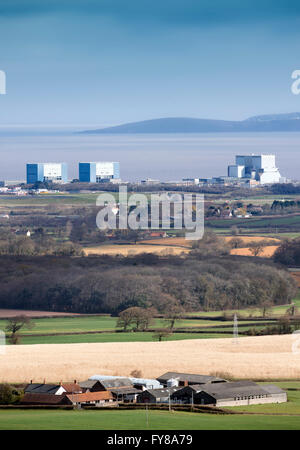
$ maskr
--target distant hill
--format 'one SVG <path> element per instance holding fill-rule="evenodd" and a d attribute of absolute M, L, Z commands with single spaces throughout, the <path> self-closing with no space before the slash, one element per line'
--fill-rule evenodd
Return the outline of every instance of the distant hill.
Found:
<path fill-rule="evenodd" d="M 234 121 L 188 118 L 164 118 L 148 120 L 120 125 L 101 129 L 87 130 L 80 132 L 86 134 L 130 134 L 143 133 L 147 134 L 156 133 L 198 133 L 221 132 L 259 132 L 288 131 L 300 131 L 300 113 L 283 114 L 265 115 L 251 117 L 243 121 Z"/>

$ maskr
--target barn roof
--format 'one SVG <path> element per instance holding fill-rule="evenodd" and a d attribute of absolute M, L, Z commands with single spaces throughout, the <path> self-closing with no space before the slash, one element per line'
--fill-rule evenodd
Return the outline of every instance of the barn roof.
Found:
<path fill-rule="evenodd" d="M 273 385 L 262 385 L 263 389 L 267 391 L 268 393 L 273 394 L 281 394 L 285 393 L 285 391 L 277 386 Z"/>
<path fill-rule="evenodd" d="M 118 376 L 104 375 L 98 374 L 100 375 L 94 375 L 89 378 L 89 380 L 97 380 L 102 382 L 102 380 L 119 379 L 129 379 L 133 385 L 142 385 L 150 388 L 160 388 L 162 387 L 160 383 L 155 379 L 151 379 L 141 378 Z"/>
<path fill-rule="evenodd" d="M 102 380 L 100 381 L 101 385 L 106 389 L 115 388 L 129 387 L 133 387 L 131 380 L 127 378 L 112 378 L 114 379 Z"/>
<path fill-rule="evenodd" d="M 71 403 L 68 398 L 67 400 L 65 395 L 46 394 L 42 394 L 34 393 L 36 394 L 29 393 L 25 393 L 21 401 L 21 404 L 27 404 L 32 405 L 37 404 L 52 405 L 67 404 L 71 404 Z"/>
<path fill-rule="evenodd" d="M 164 396 L 166 397 L 172 394 L 176 391 L 182 389 L 181 387 L 167 387 L 169 388 L 153 389 L 147 389 L 146 391 L 142 391 L 146 393 L 147 392 L 153 396 L 157 398 L 164 397 Z"/>
<path fill-rule="evenodd" d="M 224 399 L 230 399 L 238 397 L 243 397 L 263 395 L 270 395 L 264 388 L 257 384 L 253 382 L 244 380 L 246 381 L 211 384 L 202 385 L 201 389 L 198 392 L 202 391 L 210 395 L 217 400 Z"/>
<path fill-rule="evenodd" d="M 61 386 L 60 385 L 48 384 L 35 383 L 31 383 L 27 385 L 24 390 L 25 393 L 40 394 L 55 394 Z"/>
<path fill-rule="evenodd" d="M 217 377 L 205 375 L 193 374 L 186 373 L 172 372 L 167 372 L 156 379 L 160 382 L 166 382 L 170 379 L 174 378 L 177 379 L 182 382 L 186 381 L 190 383 L 197 384 L 211 383 L 222 382 L 227 381 L 225 380 Z"/>
<path fill-rule="evenodd" d="M 142 391 L 133 387 L 132 388 L 128 388 L 124 387 L 125 388 L 114 388 L 109 390 L 112 394 L 119 395 L 134 394 L 138 394 L 142 392 Z"/>
<path fill-rule="evenodd" d="M 80 403 L 97 401 L 104 400 L 108 400 L 113 399 L 112 395 L 110 392 L 106 391 L 98 391 L 96 392 L 89 392 L 78 394 L 68 394 L 67 396 L 69 400 L 73 403 Z"/>
<path fill-rule="evenodd" d="M 75 392 L 73 393 L 78 393 L 82 392 L 82 389 L 80 385 L 76 383 L 62 383 L 62 387 L 65 389 L 66 393 L 70 393 Z"/>
<path fill-rule="evenodd" d="M 85 389 L 92 388 L 98 383 L 98 380 L 92 380 L 88 379 L 90 380 L 86 380 L 79 383 L 79 386 L 82 388 L 87 388 Z"/>

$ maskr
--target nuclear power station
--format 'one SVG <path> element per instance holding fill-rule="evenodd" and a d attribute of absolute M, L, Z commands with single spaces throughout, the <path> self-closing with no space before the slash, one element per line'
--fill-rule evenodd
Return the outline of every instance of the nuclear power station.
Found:
<path fill-rule="evenodd" d="M 228 177 L 230 178 L 244 180 L 255 180 L 260 184 L 264 184 L 279 183 L 281 180 L 281 176 L 275 162 L 275 155 L 271 154 L 263 154 L 259 155 L 236 155 L 235 160 L 235 165 L 228 165 Z"/>

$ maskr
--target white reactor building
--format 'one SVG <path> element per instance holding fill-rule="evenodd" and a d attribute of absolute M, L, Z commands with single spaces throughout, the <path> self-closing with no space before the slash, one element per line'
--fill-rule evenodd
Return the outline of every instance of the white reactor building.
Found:
<path fill-rule="evenodd" d="M 278 169 L 275 163 L 275 155 L 271 154 L 263 154 L 259 155 L 236 155 L 235 160 L 236 165 L 228 165 L 228 177 L 232 178 L 245 179 L 250 179 L 255 180 L 261 184 L 279 183 L 282 178 Z"/>

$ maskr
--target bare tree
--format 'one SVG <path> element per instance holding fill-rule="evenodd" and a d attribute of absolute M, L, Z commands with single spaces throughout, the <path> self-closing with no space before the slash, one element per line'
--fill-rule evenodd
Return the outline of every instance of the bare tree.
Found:
<path fill-rule="evenodd" d="M 269 301 L 263 301 L 261 305 L 262 311 L 262 316 L 265 318 L 268 312 L 270 312 L 272 305 Z"/>
<path fill-rule="evenodd" d="M 171 329 L 161 329 L 163 330 L 158 330 L 153 334 L 153 338 L 159 341 L 160 342 L 164 339 L 162 338 L 166 338 L 172 335 L 172 331 L 169 330 Z"/>
<path fill-rule="evenodd" d="M 298 309 L 294 302 L 286 311 L 286 315 L 293 316 L 294 316 L 298 314 Z"/>
<path fill-rule="evenodd" d="M 235 248 L 240 248 L 244 246 L 244 243 L 242 239 L 238 237 L 234 237 L 230 239 L 228 243 L 230 246 L 230 247 L 234 249 Z"/>
<path fill-rule="evenodd" d="M 174 305 L 176 306 L 171 306 L 170 310 L 171 311 L 164 315 L 165 319 L 165 322 L 170 330 L 173 330 L 176 322 L 181 320 L 183 316 L 183 312 L 184 312 L 182 307 L 178 305 Z"/>
<path fill-rule="evenodd" d="M 253 256 L 258 256 L 263 252 L 264 246 L 259 242 L 253 242 L 249 247 L 249 249 Z"/>
<path fill-rule="evenodd" d="M 19 332 L 22 328 L 26 328 L 29 329 L 33 328 L 34 324 L 31 319 L 27 316 L 23 315 L 13 317 L 7 321 L 9 322 L 4 330 L 11 334 L 9 338 L 12 344 L 15 345 L 19 343 L 20 339 Z"/>

